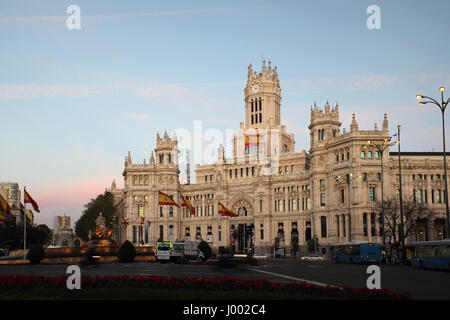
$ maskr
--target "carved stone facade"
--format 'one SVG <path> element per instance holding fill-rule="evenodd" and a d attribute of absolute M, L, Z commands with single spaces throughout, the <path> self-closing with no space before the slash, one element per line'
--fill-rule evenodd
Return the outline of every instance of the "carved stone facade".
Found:
<path fill-rule="evenodd" d="M 168 240 L 205 239 L 214 247 L 234 245 L 237 252 L 245 252 L 252 242 L 257 253 L 267 253 L 273 248 L 276 237 L 281 245 L 289 248 L 293 237 L 298 238 L 299 246 L 305 246 L 308 240 L 317 235 L 322 247 L 344 243 L 381 242 L 379 218 L 374 213 L 375 202 L 381 198 L 381 157 L 383 157 L 385 199 L 395 196 L 398 189 L 398 159 L 395 152 L 379 152 L 371 147 L 366 148 L 368 140 L 379 145 L 389 137 L 387 116 L 384 117 L 381 130 L 375 125 L 373 130 L 359 130 L 354 114 L 348 132 L 341 128 L 338 103 L 332 108 L 327 101 L 322 110 L 315 102 L 310 111 L 310 149 L 294 153 L 294 135 L 287 132 L 280 118 L 281 94 L 277 70 L 263 64 L 262 72 L 256 73 L 249 65 L 247 86 L 244 90 L 245 112 L 245 123 L 241 123 L 233 138 L 233 157 L 226 158 L 224 148 L 220 145 L 216 164 L 196 166 L 196 184 L 180 184 L 179 178 L 177 138 L 157 135 L 156 158 L 152 153 L 149 163 L 133 164 L 130 153 L 125 160 L 124 189 L 117 189 L 114 181 L 111 190 L 120 206 L 120 214 L 130 225 L 119 228 L 119 238 L 123 241 L 127 239 L 137 244 L 154 245 L 158 239 Z M 403 196 L 426 202 L 434 211 L 433 216 L 427 218 L 411 234 L 409 241 L 441 238 L 445 236 L 445 213 L 442 156 L 438 153 L 402 153 Z M 194 206 L 195 214 L 191 215 L 186 207 L 157 206 L 158 190 L 170 195 L 180 204 L 180 193 Z M 218 201 L 240 214 L 236 217 L 222 217 L 218 212 Z M 349 185 L 341 178 L 351 174 L 355 178 Z M 251 228 L 252 240 L 245 227 Z"/>

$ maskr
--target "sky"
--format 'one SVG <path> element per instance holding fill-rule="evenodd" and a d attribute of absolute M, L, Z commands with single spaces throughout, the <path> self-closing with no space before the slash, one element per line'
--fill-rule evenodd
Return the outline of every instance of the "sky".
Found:
<path fill-rule="evenodd" d="M 440 99 L 439 87 L 444 86 L 450 91 L 449 2 L 445 0 L 416 1 L 346 0 L 286 1 L 249 0 L 231 1 L 82 1 L 72 0 L 10 1 L 0 0 L 0 144 L 0 182 L 16 182 L 34 197 L 41 209 L 34 222 L 53 226 L 53 216 L 66 214 L 72 217 L 72 224 L 79 218 L 85 204 L 109 187 L 114 178 L 119 188 L 123 185 L 124 159 L 129 150 L 135 162 L 148 161 L 156 143 L 156 133 L 173 132 L 180 129 L 192 132 L 200 120 L 202 130 L 236 130 L 244 119 L 244 94 L 248 64 L 260 72 L 263 58 L 277 66 L 282 90 L 281 122 L 295 135 L 296 151 L 309 150 L 309 134 L 310 106 L 316 102 L 322 108 L 327 101 L 334 106 L 338 101 L 342 126 L 348 130 L 354 112 L 360 130 L 372 130 L 376 122 L 381 129 L 384 112 L 388 115 L 390 134 L 396 133 L 397 125 L 401 125 L 402 151 L 442 151 L 442 122 L 438 107 L 431 105 L 419 106 L 414 96 L 419 93 Z M 69 29 L 66 24 L 74 11 L 66 11 L 72 4 L 80 8 L 80 29 Z M 372 4 L 379 7 L 379 29 L 368 28 L 375 12 L 367 10 Z M 184 177 L 184 152 L 179 156 Z M 210 162 L 193 158 L 193 164 Z"/>

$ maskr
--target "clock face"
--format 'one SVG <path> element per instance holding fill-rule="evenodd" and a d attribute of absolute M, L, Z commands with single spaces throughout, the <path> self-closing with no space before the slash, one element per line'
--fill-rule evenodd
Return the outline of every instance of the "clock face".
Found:
<path fill-rule="evenodd" d="M 259 85 L 254 85 L 252 88 L 253 92 L 257 92 L 259 89 Z"/>

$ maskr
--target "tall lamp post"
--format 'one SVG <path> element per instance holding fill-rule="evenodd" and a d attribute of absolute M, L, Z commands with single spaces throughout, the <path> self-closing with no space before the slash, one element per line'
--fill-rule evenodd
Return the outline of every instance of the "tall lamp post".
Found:
<path fill-rule="evenodd" d="M 399 191 L 400 213 L 400 227 L 401 229 L 399 235 L 401 237 L 402 253 L 402 263 L 405 263 L 406 259 L 405 237 L 404 236 L 404 219 L 402 191 L 402 180 L 401 165 L 401 161 L 400 140 L 400 125 L 398 125 L 397 139 L 398 149 L 399 174 Z"/>
<path fill-rule="evenodd" d="M 352 174 L 347 174 L 345 177 L 339 176 L 336 178 L 336 181 L 342 181 L 347 183 L 348 189 L 348 193 L 347 198 L 348 206 L 349 222 L 348 220 L 349 232 L 349 242 L 351 242 L 351 221 L 350 202 L 351 202 L 350 195 L 350 185 L 353 180 L 356 180 L 360 178 L 362 176 L 354 176 L 354 178 Z"/>
<path fill-rule="evenodd" d="M 381 229 L 383 240 L 383 244 L 384 248 L 386 245 L 386 241 L 384 223 L 384 176 L 383 155 L 384 151 L 390 147 L 394 145 L 398 142 L 390 142 L 392 137 L 388 137 L 383 140 L 382 144 L 377 144 L 372 141 L 368 141 L 366 146 L 363 148 L 367 149 L 371 146 L 375 148 L 378 153 L 380 154 L 381 164 L 381 194 L 382 206 L 381 225 Z"/>
<path fill-rule="evenodd" d="M 420 105 L 424 105 L 428 103 L 431 103 L 436 105 L 440 108 L 442 116 L 442 126 L 443 148 L 444 172 L 445 180 L 444 178 L 445 184 L 445 198 L 447 222 L 447 237 L 450 237 L 450 217 L 449 213 L 448 194 L 447 171 L 446 158 L 445 135 L 445 128 L 444 115 L 446 107 L 450 101 L 450 97 L 445 103 L 444 100 L 443 93 L 445 89 L 444 87 L 440 87 L 439 89 L 441 93 L 441 103 L 432 98 L 418 94 L 415 99 L 423 100 L 419 102 Z"/>

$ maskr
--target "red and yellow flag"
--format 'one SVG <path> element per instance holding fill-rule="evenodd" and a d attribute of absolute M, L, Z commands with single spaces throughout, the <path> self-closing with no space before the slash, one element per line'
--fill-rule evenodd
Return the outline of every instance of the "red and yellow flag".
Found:
<path fill-rule="evenodd" d="M 259 146 L 260 138 L 263 135 L 257 134 L 245 134 L 245 146 Z"/>
<path fill-rule="evenodd" d="M 195 209 L 189 201 L 185 199 L 183 195 L 182 196 L 180 193 L 182 202 L 181 206 L 183 207 L 187 207 L 189 210 L 191 215 L 194 215 L 195 213 Z"/>
<path fill-rule="evenodd" d="M 218 204 L 218 210 L 222 217 L 223 216 L 226 216 L 235 217 L 239 215 L 233 211 L 225 206 L 220 202 Z"/>
<path fill-rule="evenodd" d="M 0 213 L 0 221 L 7 221 L 7 218 Z"/>
<path fill-rule="evenodd" d="M 6 214 L 10 214 L 10 207 L 6 200 L 0 195 L 0 211 Z"/>
<path fill-rule="evenodd" d="M 141 220 L 140 224 L 142 224 L 142 226 L 145 222 L 145 218 L 141 216 L 140 218 Z"/>
<path fill-rule="evenodd" d="M 126 226 L 129 224 L 126 219 L 122 217 L 122 224 Z"/>
<path fill-rule="evenodd" d="M 171 205 L 173 206 L 180 207 L 174 200 L 172 196 L 166 194 L 159 191 L 159 205 Z"/>
<path fill-rule="evenodd" d="M 39 213 L 40 211 L 38 205 L 34 199 L 28 194 L 26 190 L 24 190 L 24 203 L 30 203 L 35 211 Z"/>

